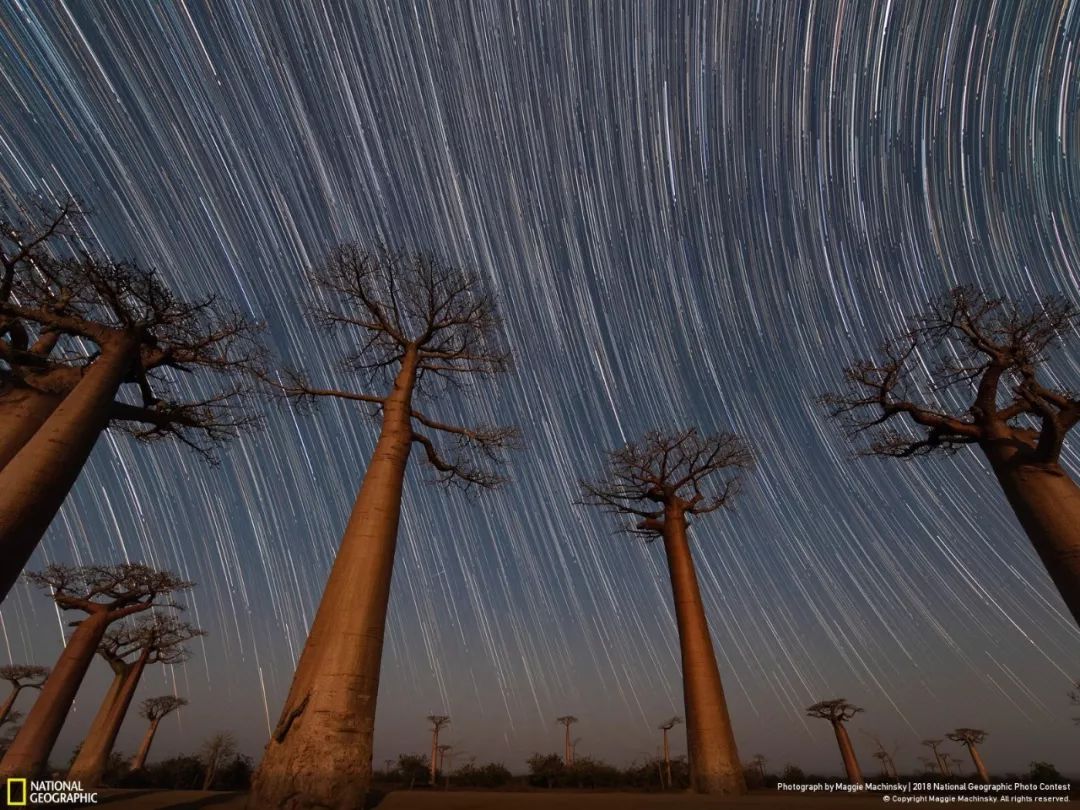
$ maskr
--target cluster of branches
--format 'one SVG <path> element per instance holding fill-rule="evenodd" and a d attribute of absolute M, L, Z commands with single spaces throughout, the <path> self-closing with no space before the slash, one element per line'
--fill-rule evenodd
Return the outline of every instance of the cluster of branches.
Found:
<path fill-rule="evenodd" d="M 108 612 L 114 621 L 154 607 L 179 607 L 171 595 L 177 591 L 190 589 L 195 583 L 186 581 L 167 571 L 160 571 L 139 563 L 125 563 L 112 566 L 89 565 L 76 567 L 52 564 L 41 571 L 25 573 L 25 577 L 31 584 L 50 590 L 57 605 L 64 610 L 79 610 L 89 614 Z"/>
<path fill-rule="evenodd" d="M 213 447 L 258 422 L 245 406 L 256 373 L 262 370 L 263 353 L 257 338 L 259 328 L 213 296 L 188 301 L 171 292 L 157 272 L 130 261 L 115 261 L 94 252 L 75 234 L 82 215 L 78 204 L 71 199 L 57 208 L 39 210 L 0 222 L 3 274 L 0 291 L 0 373 L 6 386 L 21 386 L 63 398 L 101 353 L 110 351 L 123 338 L 135 339 L 139 346 L 125 381 L 133 394 L 119 394 L 110 415 L 116 425 L 142 441 L 172 436 L 211 459 Z M 216 391 L 200 398 L 187 398 L 178 389 L 180 374 L 218 377 Z"/>
<path fill-rule="evenodd" d="M 172 665 L 186 662 L 191 655 L 184 644 L 191 639 L 206 635 L 206 632 L 169 614 L 142 615 L 134 621 L 114 624 L 106 633 L 98 649 L 99 654 L 111 664 L 122 662 L 133 654 L 145 652 L 147 656 L 146 663 Z"/>
<path fill-rule="evenodd" d="M 862 708 L 855 706 L 842 698 L 818 702 L 807 708 L 807 716 L 819 719 L 824 719 L 835 725 L 848 722 L 857 714 L 863 712 Z"/>
<path fill-rule="evenodd" d="M 1080 419 L 1080 395 L 1040 379 L 1040 374 L 1054 348 L 1076 335 L 1077 308 L 1061 297 L 1049 297 L 1031 307 L 985 295 L 971 287 L 957 287 L 931 304 L 927 311 L 913 319 L 906 333 L 881 345 L 877 358 L 858 361 L 846 369 L 847 390 L 822 397 L 832 416 L 841 419 L 853 434 L 871 433 L 872 438 L 863 453 L 907 458 L 939 450 L 949 452 L 991 439 L 1006 438 L 1018 442 L 1033 461 L 1056 463 L 1066 434 Z M 919 397 L 913 379 L 921 373 L 928 376 L 929 389 L 938 402 L 951 403 L 954 407 L 932 404 Z M 894 430 L 894 417 L 907 418 L 915 429 L 907 431 Z"/>
<path fill-rule="evenodd" d="M 309 309 L 318 323 L 332 333 L 341 330 L 360 334 L 360 340 L 341 357 L 344 371 L 360 375 L 366 386 L 385 385 L 394 379 L 407 357 L 415 357 L 415 393 L 432 397 L 447 386 L 463 389 L 469 380 L 493 375 L 509 369 L 509 353 L 501 343 L 501 322 L 489 287 L 478 273 L 450 266 L 426 252 L 406 253 L 381 245 L 370 251 L 353 243 L 337 246 L 311 276 L 319 300 Z M 520 433 L 516 427 L 481 424 L 462 426 L 439 420 L 414 407 L 410 409 L 411 441 L 420 446 L 439 483 L 492 488 L 506 480 L 496 471 L 505 462 L 505 453 L 517 445 Z M 284 395 L 303 404 L 327 397 L 370 404 L 374 416 L 381 413 L 390 395 L 316 386 L 300 371 L 291 370 L 272 382 Z M 431 438 L 437 434 L 450 443 L 441 445 Z"/>
<path fill-rule="evenodd" d="M 744 440 L 733 434 L 702 435 L 695 427 L 671 433 L 649 432 L 638 442 L 632 442 L 610 453 L 605 476 L 594 482 L 580 481 L 583 495 L 579 503 L 600 507 L 609 512 L 632 516 L 633 521 L 625 530 L 654 540 L 662 532 L 665 509 L 674 507 L 686 515 L 702 515 L 729 505 L 739 488 L 741 471 L 748 469 L 753 463 L 752 455 Z M 729 471 L 727 476 L 716 476 L 720 471 Z"/>

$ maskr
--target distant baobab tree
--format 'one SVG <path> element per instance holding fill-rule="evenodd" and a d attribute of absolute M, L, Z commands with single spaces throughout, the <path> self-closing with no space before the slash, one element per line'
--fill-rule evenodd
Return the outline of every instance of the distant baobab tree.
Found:
<path fill-rule="evenodd" d="M 217 732 L 209 737 L 203 744 L 199 755 L 205 769 L 202 790 L 206 791 L 212 789 L 216 777 L 223 763 L 228 759 L 236 755 L 237 750 L 235 737 L 229 732 Z"/>
<path fill-rule="evenodd" d="M 871 755 L 881 763 L 882 777 L 897 780 L 898 776 L 895 765 L 895 755 L 898 749 L 895 745 L 891 751 L 887 749 L 881 739 L 875 734 L 868 732 L 864 732 L 874 742 L 875 748 L 875 752 Z"/>
<path fill-rule="evenodd" d="M 922 741 L 922 745 L 930 748 L 933 755 L 933 760 L 940 775 L 947 778 L 951 775 L 948 766 L 946 756 L 939 751 L 939 746 L 943 743 L 943 739 L 927 739 Z"/>
<path fill-rule="evenodd" d="M 426 718 L 431 725 L 432 741 L 430 764 L 430 773 L 429 780 L 432 785 L 436 785 L 437 774 L 439 770 L 439 754 L 438 756 L 439 744 L 438 740 L 441 730 L 450 723 L 450 717 L 442 715 L 430 715 Z"/>
<path fill-rule="evenodd" d="M 88 788 L 100 785 L 117 737 L 146 667 L 153 664 L 175 665 L 188 659 L 188 652 L 183 643 L 206 633 L 170 615 L 157 614 L 150 616 L 142 615 L 132 623 L 118 623 L 108 630 L 97 652 L 108 664 L 114 673 L 114 678 L 67 775 L 68 780 L 76 781 Z"/>
<path fill-rule="evenodd" d="M 241 405 L 250 388 L 247 373 L 259 367 L 260 350 L 254 338 L 256 330 L 245 318 L 211 298 L 187 300 L 172 293 L 154 271 L 93 255 L 85 245 L 70 251 L 64 225 L 77 209 L 72 203 L 40 222 L 16 222 L 1 240 L 4 274 L 0 293 L 0 600 L 8 593 L 68 494 L 103 430 L 113 425 L 145 441 L 171 437 L 207 456 L 215 445 L 256 422 Z M 175 383 L 177 371 L 219 384 L 216 393 L 189 400 Z"/>
<path fill-rule="evenodd" d="M 650 432 L 640 440 L 610 453 L 605 477 L 595 482 L 582 482 L 583 503 L 598 506 L 613 513 L 630 516 L 632 523 L 626 529 L 651 541 L 662 537 L 667 558 L 681 649 L 686 728 L 691 788 L 698 793 L 745 793 L 745 783 L 688 540 L 688 521 L 729 505 L 738 487 L 741 472 L 751 466 L 752 456 L 746 444 L 734 434 L 703 435 L 694 428 L 668 433 Z"/>
<path fill-rule="evenodd" d="M 31 665 L 7 665 L 0 667 L 0 679 L 9 682 L 12 688 L 0 709 L 0 726 L 6 721 L 19 695 L 23 689 L 40 689 L 49 673 L 49 668 Z"/>
<path fill-rule="evenodd" d="M 573 749 L 570 734 L 570 726 L 578 722 L 578 718 L 571 715 L 565 715 L 556 719 L 556 722 L 564 726 L 564 755 L 563 762 L 566 767 L 573 765 Z"/>
<path fill-rule="evenodd" d="M 841 698 L 817 703 L 807 709 L 807 715 L 811 717 L 828 720 L 833 728 L 842 757 L 849 782 L 854 785 L 862 785 L 864 781 L 850 738 L 847 732 L 846 725 L 855 715 L 864 711 Z"/>
<path fill-rule="evenodd" d="M 1076 335 L 1077 309 L 1064 299 L 1051 297 L 1031 307 L 1000 298 L 989 298 L 971 287 L 958 287 L 931 305 L 904 334 L 883 344 L 877 359 L 860 361 L 846 369 L 848 391 L 824 396 L 833 416 L 843 419 L 854 434 L 877 429 L 865 454 L 906 458 L 940 451 L 948 453 L 976 444 L 989 463 L 1007 499 L 1076 621 L 1080 624 L 1080 489 L 1059 461 L 1065 438 L 1080 418 L 1080 401 L 1076 394 L 1039 379 L 1054 347 Z M 893 419 L 909 422 L 909 430 L 891 429 Z"/>
<path fill-rule="evenodd" d="M 178 608 L 171 598 L 173 593 L 191 588 L 193 583 L 182 580 L 171 573 L 150 568 L 144 565 L 127 563 L 114 566 L 77 566 L 50 565 L 41 572 L 27 574 L 27 579 L 37 586 L 50 589 L 56 605 L 63 611 L 76 610 L 86 614 L 85 618 L 72 622 L 75 628 L 21 729 L 0 763 L 0 780 L 12 777 L 36 777 L 45 765 L 87 670 L 111 624 L 155 607 Z"/>
<path fill-rule="evenodd" d="M 752 757 L 751 762 L 752 766 L 755 767 L 758 772 L 764 784 L 766 777 L 766 770 L 765 768 L 767 760 L 765 756 L 761 754 L 756 754 Z"/>
<path fill-rule="evenodd" d="M 369 251 L 353 244 L 335 248 L 313 278 L 322 298 L 313 313 L 317 323 L 329 330 L 344 330 L 357 336 L 345 359 L 346 366 L 374 380 L 392 380 L 389 389 L 376 394 L 315 386 L 301 373 L 289 373 L 279 385 L 285 394 L 301 402 L 330 397 L 368 407 L 372 415 L 382 417 L 379 435 L 279 720 L 254 779 L 250 805 L 259 809 L 304 805 L 360 806 L 371 782 L 373 734 L 382 650 L 405 472 L 412 448 L 418 445 L 439 482 L 488 489 L 504 481 L 494 470 L 517 438 L 517 429 L 484 425 L 465 427 L 450 424 L 416 408 L 413 400 L 449 387 L 456 393 L 468 380 L 508 370 L 509 355 L 501 346 L 501 326 L 493 297 L 480 273 L 453 268 L 425 253 L 401 254 L 382 247 Z M 449 451 L 439 448 L 431 436 L 442 433 L 452 443 Z"/>
<path fill-rule="evenodd" d="M 144 768 L 149 751 L 158 729 L 161 721 L 164 717 L 188 704 L 187 699 L 171 695 L 167 695 L 144 699 L 139 709 L 139 715 L 150 722 L 138 750 L 131 763 L 131 771 L 137 771 Z"/>
<path fill-rule="evenodd" d="M 958 728 L 945 735 L 948 739 L 961 744 L 967 748 L 973 764 L 980 779 L 984 783 L 990 783 L 990 778 L 988 772 L 977 749 L 978 745 L 982 744 L 988 735 L 984 730 L 970 728 Z"/>
<path fill-rule="evenodd" d="M 664 767 L 664 772 L 666 776 L 666 787 L 670 789 L 672 784 L 669 738 L 669 731 L 676 725 L 682 723 L 682 718 L 678 716 L 673 716 L 661 724 L 659 728 L 662 732 L 662 751 Z"/>

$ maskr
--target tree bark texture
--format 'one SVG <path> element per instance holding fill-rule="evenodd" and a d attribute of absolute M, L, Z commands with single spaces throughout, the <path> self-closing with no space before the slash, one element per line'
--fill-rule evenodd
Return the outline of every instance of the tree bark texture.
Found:
<path fill-rule="evenodd" d="M 838 745 L 840 750 L 849 782 L 853 785 L 860 785 L 865 782 L 846 728 L 843 722 L 833 721 L 833 726 Z"/>
<path fill-rule="evenodd" d="M 156 718 L 151 721 L 143 738 L 137 753 L 133 759 L 131 765 L 131 770 L 136 771 L 144 768 L 149 751 L 157 730 L 160 723 L 160 718 Z"/>

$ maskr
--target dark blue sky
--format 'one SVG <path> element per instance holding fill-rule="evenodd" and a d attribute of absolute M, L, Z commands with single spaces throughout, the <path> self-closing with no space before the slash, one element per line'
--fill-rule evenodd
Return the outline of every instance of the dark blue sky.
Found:
<path fill-rule="evenodd" d="M 872 733 L 897 746 L 900 769 L 913 767 L 920 740 L 966 724 L 990 731 L 983 753 L 991 770 L 1021 769 L 1034 758 L 1076 769 L 1066 690 L 1080 674 L 1080 636 L 977 454 L 909 462 L 858 460 L 815 403 L 849 358 L 866 353 L 932 295 L 960 281 L 1008 295 L 1062 293 L 1077 300 L 1080 184 L 1076 2 L 545 3 L 4 3 L 0 7 L 0 191 L 82 197 L 103 248 L 157 266 L 178 289 L 222 292 L 268 325 L 275 355 L 330 383 L 352 384 L 335 364 L 341 344 L 304 320 L 305 271 L 337 240 L 384 240 L 433 250 L 487 273 L 501 298 L 517 367 L 512 376 L 466 400 L 432 405 L 443 416 L 518 421 L 528 439 L 504 492 L 472 498 L 426 486 L 417 463 L 407 486 L 378 717 L 375 761 L 426 746 L 424 714 L 451 714 L 450 743 L 518 770 L 529 753 L 559 748 L 558 714 L 577 714 L 580 751 L 622 763 L 656 752 L 659 722 L 682 709 L 674 623 L 661 549 L 615 535 L 611 519 L 572 506 L 578 478 L 595 472 L 604 451 L 655 426 L 739 431 L 755 446 L 759 464 L 733 514 L 714 515 L 694 527 L 695 550 L 741 752 L 819 770 L 840 770 L 828 725 L 801 717 L 805 705 L 840 695 L 864 707 L 852 736 L 869 770 Z M 360 409 L 331 403 L 311 415 L 268 404 L 268 429 L 232 443 L 214 470 L 179 448 L 104 437 L 36 560 L 150 561 L 198 581 L 190 612 L 210 633 L 187 666 L 147 676 L 139 696 L 178 691 L 193 703 L 159 737 L 155 754 L 191 749 L 211 731 L 228 727 L 256 755 L 278 711 L 377 428 Z M 57 656 L 63 630 L 48 599 L 21 586 L 0 611 L 0 658 L 48 664 Z M 104 690 L 106 666 L 95 664 L 54 760 L 79 740 Z M 1077 379 L 1076 351 L 1058 357 L 1060 375 Z M 130 751 L 141 729 L 133 717 L 119 740 Z M 1064 461 L 1077 473 L 1075 440 Z"/>

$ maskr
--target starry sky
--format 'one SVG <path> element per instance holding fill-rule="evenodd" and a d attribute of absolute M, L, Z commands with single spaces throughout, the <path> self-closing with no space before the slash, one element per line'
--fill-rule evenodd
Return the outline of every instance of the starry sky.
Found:
<path fill-rule="evenodd" d="M 305 367 L 316 381 L 357 386 L 335 363 L 344 344 L 305 320 L 306 270 L 342 239 L 428 248 L 485 274 L 500 297 L 516 371 L 468 397 L 429 406 L 440 417 L 518 422 L 526 435 L 504 491 L 472 497 L 428 486 L 417 455 L 406 488 L 377 722 L 375 762 L 429 745 L 424 714 L 452 715 L 448 741 L 466 756 L 502 760 L 517 771 L 532 752 L 560 750 L 559 714 L 577 714 L 578 752 L 624 764 L 657 752 L 660 721 L 682 711 L 678 650 L 661 547 L 616 534 L 612 517 L 574 506 L 578 478 L 597 472 L 604 452 L 654 427 L 738 431 L 754 446 L 758 463 L 732 513 L 710 515 L 693 528 L 694 549 L 741 753 L 835 774 L 841 767 L 828 724 L 802 716 L 809 703 L 842 696 L 865 708 L 851 734 L 868 773 L 875 734 L 911 769 L 923 739 L 965 725 L 990 731 L 982 753 L 992 771 L 1019 770 L 1039 758 L 1076 773 L 1077 736 L 1065 695 L 1080 670 L 1080 635 L 977 454 L 909 461 L 850 458 L 851 448 L 814 399 L 837 384 L 845 361 L 865 354 L 930 297 L 961 281 L 1004 295 L 1078 294 L 1080 231 L 1080 2 L 813 0 L 806 2 L 385 2 L 45 3 L 4 0 L 0 5 L 0 192 L 82 197 L 102 250 L 155 265 L 177 290 L 220 293 L 266 325 L 275 362 Z M 155 756 L 194 749 L 209 732 L 228 727 L 257 756 L 278 713 L 378 426 L 354 403 L 326 403 L 311 415 L 268 402 L 266 430 L 231 443 L 213 469 L 182 448 L 105 435 L 34 561 L 147 561 L 198 581 L 190 617 L 209 631 L 186 666 L 147 673 L 139 697 L 176 691 L 193 703 L 159 733 Z M 0 659 L 49 665 L 60 650 L 63 625 L 48 599 L 21 584 L 0 610 Z M 81 737 L 105 688 L 107 667 L 95 662 L 53 758 L 59 762 Z M 118 748 L 133 751 L 143 723 L 129 718 Z M 1059 354 L 1057 374 L 1076 379 L 1080 357 Z M 1074 439 L 1064 460 L 1075 476 L 1079 449 Z"/>

